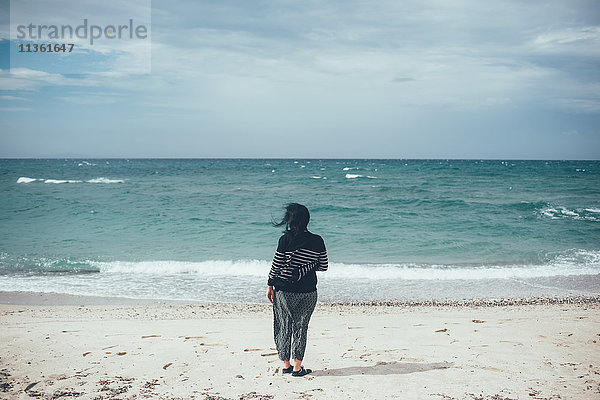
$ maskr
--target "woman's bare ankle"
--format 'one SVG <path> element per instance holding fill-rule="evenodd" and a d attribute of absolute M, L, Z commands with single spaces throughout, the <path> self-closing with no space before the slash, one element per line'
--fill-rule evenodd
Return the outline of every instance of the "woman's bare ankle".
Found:
<path fill-rule="evenodd" d="M 295 371 L 299 371 L 301 368 L 302 364 L 302 360 L 300 360 L 294 359 L 294 366 L 293 370 Z"/>

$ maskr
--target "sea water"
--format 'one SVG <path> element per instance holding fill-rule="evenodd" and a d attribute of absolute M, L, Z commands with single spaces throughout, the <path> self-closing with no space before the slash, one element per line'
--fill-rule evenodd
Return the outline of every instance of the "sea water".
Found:
<path fill-rule="evenodd" d="M 281 231 L 270 223 L 282 218 L 284 204 L 297 201 L 311 210 L 310 230 L 324 237 L 330 260 L 329 272 L 319 273 L 319 295 L 321 301 L 377 301 L 583 295 L 600 294 L 600 161 L 583 161 L 285 159 L 0 159 L 0 291 L 30 291 L 156 299 L 219 302 L 263 302 L 270 263 Z"/>

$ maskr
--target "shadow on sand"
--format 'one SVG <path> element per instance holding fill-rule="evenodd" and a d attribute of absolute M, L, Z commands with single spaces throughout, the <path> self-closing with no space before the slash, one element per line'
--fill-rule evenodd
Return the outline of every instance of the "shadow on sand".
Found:
<path fill-rule="evenodd" d="M 373 366 L 357 367 L 349 367 L 312 371 L 311 376 L 340 376 L 363 375 L 381 375 L 404 374 L 440 369 L 444 369 L 452 367 L 454 363 L 443 362 L 437 363 L 424 363 L 402 362 L 379 362 Z"/>

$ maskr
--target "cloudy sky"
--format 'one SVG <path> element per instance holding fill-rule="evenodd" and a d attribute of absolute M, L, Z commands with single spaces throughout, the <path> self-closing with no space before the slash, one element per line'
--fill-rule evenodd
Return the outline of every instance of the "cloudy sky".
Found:
<path fill-rule="evenodd" d="M 86 48 L 87 61 L 103 58 L 102 72 L 72 75 L 54 71 L 43 63 L 25 68 L 9 64 L 9 23 L 5 1 L 0 45 L 0 157 L 270 157 L 600 159 L 600 8 L 597 1 L 493 1 L 353 1 L 211 1 L 153 0 L 151 10 L 151 73 L 134 72 L 127 61 L 136 58 L 126 49 L 97 46 Z M 39 14 L 49 16 L 66 8 L 50 6 Z M 124 16 L 132 11 L 124 8 L 121 12 Z"/>

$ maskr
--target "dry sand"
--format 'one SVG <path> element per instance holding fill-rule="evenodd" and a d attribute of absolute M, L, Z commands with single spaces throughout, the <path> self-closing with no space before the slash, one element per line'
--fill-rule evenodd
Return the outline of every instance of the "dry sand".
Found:
<path fill-rule="evenodd" d="M 579 303 L 494 306 L 412 306 L 318 305 L 311 322 L 304 365 L 315 372 L 298 379 L 281 373 L 281 364 L 273 348 L 271 311 L 269 305 L 231 304 L 105 304 L 74 297 L 46 296 L 14 298 L 0 292 L 0 303 L 27 303 L 31 305 L 0 304 L 0 399 L 44 398 L 119 399 L 438 399 L 600 399 L 600 306 L 597 300 Z"/>

